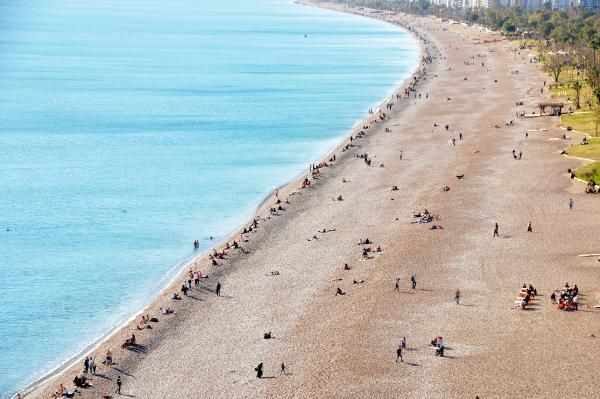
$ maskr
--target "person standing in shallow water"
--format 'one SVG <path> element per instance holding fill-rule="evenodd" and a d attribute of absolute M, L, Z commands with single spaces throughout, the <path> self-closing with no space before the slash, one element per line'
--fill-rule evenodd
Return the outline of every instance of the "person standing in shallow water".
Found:
<path fill-rule="evenodd" d="M 217 283 L 216 287 L 215 292 L 217 296 L 220 296 L 221 286 L 220 282 L 217 282 Z"/>

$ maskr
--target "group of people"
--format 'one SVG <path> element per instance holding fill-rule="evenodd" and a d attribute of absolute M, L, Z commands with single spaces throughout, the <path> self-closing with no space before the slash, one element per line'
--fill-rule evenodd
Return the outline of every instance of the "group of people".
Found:
<path fill-rule="evenodd" d="M 519 151 L 518 156 L 515 149 L 513 149 L 512 152 L 513 157 L 515 160 L 519 160 L 522 159 L 522 151 Z"/>
<path fill-rule="evenodd" d="M 578 288 L 576 284 L 572 287 L 570 287 L 567 281 L 557 297 L 555 291 L 551 295 L 551 301 L 557 305 L 558 310 L 572 310 L 577 311 L 579 303 L 579 295 Z"/>
<path fill-rule="evenodd" d="M 589 179 L 591 180 L 586 184 L 586 187 L 585 191 L 586 193 L 595 194 L 600 193 L 600 188 L 593 179 Z"/>
<path fill-rule="evenodd" d="M 528 305 L 530 304 L 530 301 L 534 299 L 537 294 L 537 290 L 530 283 L 528 287 L 526 283 L 524 283 L 518 296 L 516 302 L 520 310 L 526 310 Z"/>
<path fill-rule="evenodd" d="M 415 289 L 416 289 L 417 284 L 416 277 L 415 275 L 412 275 L 410 279 L 411 288 L 414 290 Z M 401 279 L 397 277 L 395 281 L 394 292 L 399 292 L 400 288 L 400 283 Z"/>

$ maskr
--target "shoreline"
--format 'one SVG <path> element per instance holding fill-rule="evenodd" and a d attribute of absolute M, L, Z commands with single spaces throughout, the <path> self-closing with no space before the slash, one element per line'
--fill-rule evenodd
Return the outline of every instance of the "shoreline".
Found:
<path fill-rule="evenodd" d="M 592 361 L 600 357 L 598 315 L 600 270 L 596 259 L 576 255 L 596 253 L 600 216 L 588 210 L 597 206 L 596 198 L 582 193 L 563 173 L 578 162 L 559 155 L 565 144 L 556 117 L 514 119 L 515 114 L 536 108 L 545 77 L 538 67 L 518 58 L 506 40 L 480 44 L 493 35 L 464 25 L 444 23 L 432 17 L 372 14 L 368 8 L 359 13 L 409 26 L 408 30 L 425 38 L 427 55 L 433 57 L 416 84 L 390 107 L 387 115 L 364 126 L 330 166 L 319 168 L 309 187 L 280 193 L 285 209 L 263 218 L 242 243 L 246 251 L 231 251 L 210 269 L 211 281 L 193 289 L 189 298 L 175 302 L 163 294 L 151 310 L 154 317 L 158 306 L 177 306 L 177 314 L 161 317 L 151 331 L 136 331 L 134 322 L 114 336 L 116 346 L 135 332 L 139 347 L 115 351 L 117 365 L 100 368 L 102 375 L 91 377 L 95 388 L 80 390 L 81 398 L 112 397 L 117 377 L 123 381 L 123 395 L 144 398 L 186 397 L 227 398 L 303 398 L 396 397 L 401 399 L 538 397 L 565 396 L 595 397 L 600 387 Z M 580 285 L 580 311 L 559 311 L 549 298 L 567 283 Z M 523 284 L 532 284 L 538 292 L 523 311 L 514 305 Z M 430 338 L 443 336 L 447 352 L 442 357 L 433 354 Z M 436 217 L 428 223 L 418 223 L 414 215 L 425 210 Z M 406 338 L 405 358 L 398 361 L 396 348 Z M 224 284 L 220 297 L 213 289 L 216 280 Z M 327 3 L 318 6 L 340 9 L 341 5 Z M 569 197 L 576 201 L 573 210 L 568 207 Z M 262 376 L 255 372 L 258 364 L 265 370 Z M 514 377 L 527 369 L 526 378 Z M 491 234 L 496 223 L 501 233 Z M 454 296 L 460 289 L 460 303 Z"/>
<path fill-rule="evenodd" d="M 256 207 L 252 217 L 234 228 L 219 241 L 215 241 L 215 245 L 189 257 L 172 266 L 163 276 L 166 281 L 156 292 L 148 294 L 148 300 L 142 305 L 118 322 L 117 327 L 112 327 L 88 344 L 81 350 L 39 378 L 25 386 L 20 392 L 24 398 L 30 397 L 64 374 L 69 372 L 86 357 L 99 350 L 102 345 L 106 344 L 116 335 L 125 329 L 141 315 L 158 302 L 162 296 L 171 291 L 178 292 L 178 281 L 184 276 L 189 268 L 208 258 L 213 248 L 222 248 L 228 243 L 239 237 L 244 227 L 250 225 L 253 219 L 262 220 L 268 215 L 269 201 L 274 199 L 275 191 L 287 195 L 301 185 L 303 179 L 311 174 L 302 173 L 279 186 L 264 197 Z M 418 51 L 415 64 L 404 79 L 400 79 L 391 89 L 392 97 L 404 89 L 422 66 L 421 61 L 424 50 L 423 38 L 420 37 L 404 25 L 398 25 L 380 18 L 321 6 L 317 3 L 303 0 L 297 0 L 293 3 L 303 7 L 312 7 L 339 13 L 349 14 L 362 18 L 374 19 L 392 26 L 400 32 L 410 35 L 418 45 Z M 377 117 L 375 112 L 371 115 L 367 114 L 356 121 L 350 129 L 344 135 L 340 135 L 338 144 L 334 145 L 316 164 L 328 161 L 334 153 L 339 153 L 345 145 L 348 135 L 354 135 L 361 129 L 359 125 L 372 123 Z M 390 95 L 386 95 L 382 101 L 373 106 L 373 110 L 378 110 L 390 101 Z M 330 141 L 338 141 L 337 138 Z"/>

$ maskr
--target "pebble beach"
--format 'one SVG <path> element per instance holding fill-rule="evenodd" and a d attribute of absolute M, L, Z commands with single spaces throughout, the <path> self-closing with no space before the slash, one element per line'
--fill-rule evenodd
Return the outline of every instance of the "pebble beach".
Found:
<path fill-rule="evenodd" d="M 561 396 L 596 397 L 600 384 L 595 377 L 595 362 L 600 359 L 598 313 L 600 268 L 597 258 L 577 255 L 598 252 L 599 218 L 592 197 L 583 193 L 585 184 L 568 179 L 566 169 L 577 167 L 581 161 L 561 156 L 561 150 L 581 140 L 581 135 L 559 129 L 557 116 L 517 118 L 516 114 L 538 112 L 537 103 L 546 100 L 545 77 L 539 66 L 513 51 L 514 44 L 489 31 L 433 18 L 379 13 L 328 3 L 307 3 L 341 12 L 351 12 L 407 27 L 421 42 L 421 63 L 414 75 L 374 112 L 310 174 L 279 189 L 277 195 L 267 199 L 255 217 L 227 241 L 239 244 L 214 258 L 211 250 L 189 266 L 209 276 L 176 301 L 171 297 L 187 279 L 187 270 L 134 320 L 109 337 L 91 353 L 98 365 L 97 375 L 88 377 L 92 387 L 78 390 L 75 397 L 200 398 L 494 398 L 533 398 Z M 62 382 L 70 392 L 73 378 L 82 372 L 82 360 L 29 390 L 26 398 L 49 398 Z M 582 300 L 578 312 L 560 312 L 550 300 L 550 294 L 568 282 L 579 286 Z M 539 293 L 526 310 L 517 309 L 515 298 L 523 284 L 532 284 Z M 435 356 L 429 341 L 442 335 L 446 343 L 445 357 Z M 408 343 L 401 363 L 395 361 L 396 349 L 404 336 Z M 430 223 L 414 223 L 425 210 L 434 217 Z M 113 353 L 114 366 L 102 365 L 107 349 Z M 138 327 L 142 314 L 159 320 Z M 117 376 L 123 380 L 121 395 L 114 393 Z M 256 378 L 255 366 L 264 364 L 264 378 Z M 135 333 L 136 345 L 121 347 Z M 457 288 L 461 293 L 460 305 L 453 300 Z M 500 237 L 493 237 L 494 223 L 498 223 Z M 513 159 L 512 150 L 522 153 L 522 159 Z M 217 282 L 222 285 L 219 297 L 214 293 Z M 411 275 L 417 280 L 416 288 L 411 288 Z M 168 306 L 174 313 L 162 314 Z"/>

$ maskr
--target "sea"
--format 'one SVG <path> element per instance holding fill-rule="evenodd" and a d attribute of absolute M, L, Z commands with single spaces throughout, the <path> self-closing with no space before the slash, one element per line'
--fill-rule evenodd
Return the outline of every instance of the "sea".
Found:
<path fill-rule="evenodd" d="M 0 398 L 7 398 L 68 361 L 147 305 L 191 257 L 224 238 L 252 216 L 260 202 L 279 186 L 307 172 L 309 164 L 320 159 L 344 139 L 372 107 L 384 100 L 418 66 L 419 48 L 415 39 L 404 30 L 376 20 L 299 5 L 289 0 L 1 0 L 0 5 Z M 200 250 L 192 248 L 195 239 L 200 241 Z"/>

